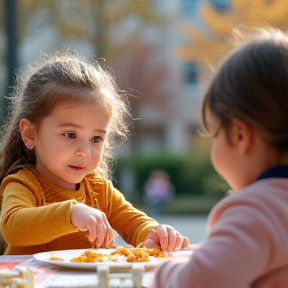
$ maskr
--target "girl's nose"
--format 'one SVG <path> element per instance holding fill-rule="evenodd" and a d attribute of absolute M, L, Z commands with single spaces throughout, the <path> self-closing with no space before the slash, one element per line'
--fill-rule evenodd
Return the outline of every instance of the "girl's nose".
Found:
<path fill-rule="evenodd" d="M 81 149 L 79 146 L 79 148 L 76 152 L 76 156 L 79 157 L 90 157 L 91 155 L 90 149 L 88 147 L 84 147 L 84 145 L 82 145 Z"/>

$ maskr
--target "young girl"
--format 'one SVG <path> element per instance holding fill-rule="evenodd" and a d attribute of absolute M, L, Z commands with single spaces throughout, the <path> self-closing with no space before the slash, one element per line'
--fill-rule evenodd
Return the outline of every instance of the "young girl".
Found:
<path fill-rule="evenodd" d="M 211 211 L 208 221 L 208 235 L 204 242 L 193 253 L 190 258 L 177 261 L 168 261 L 157 270 L 153 284 L 154 288 L 210 287 L 237 288 L 253 287 L 254 284 L 261 283 L 260 278 L 271 273 L 281 282 L 281 273 L 277 275 L 275 271 L 287 267 L 288 261 L 288 132 L 288 37 L 276 29 L 255 29 L 255 38 L 250 38 L 233 51 L 224 61 L 205 94 L 202 109 L 202 119 L 204 126 L 212 137 L 211 161 L 216 170 L 236 192 L 224 199 Z M 272 285 L 278 284 L 276 280 Z"/>
<path fill-rule="evenodd" d="M 54 250 L 113 246 L 114 229 L 131 245 L 136 246 L 142 242 L 148 247 L 159 247 L 165 252 L 179 249 L 189 244 L 188 239 L 182 236 L 170 226 L 160 225 L 145 214 L 134 208 L 112 184 L 107 178 L 112 148 L 118 145 L 119 141 L 125 140 L 128 132 L 128 124 L 126 120 L 130 113 L 111 75 L 102 69 L 95 62 L 68 51 L 43 58 L 43 62 L 38 64 L 26 78 L 19 77 L 14 93 L 13 116 L 3 142 L 0 158 L 0 176 L 2 201 L 1 222 L 1 229 L 8 246 L 4 254 L 29 254 Z"/>

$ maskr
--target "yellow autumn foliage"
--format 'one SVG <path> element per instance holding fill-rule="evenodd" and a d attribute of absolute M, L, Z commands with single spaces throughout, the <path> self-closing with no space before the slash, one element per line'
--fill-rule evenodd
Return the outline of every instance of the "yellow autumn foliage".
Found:
<path fill-rule="evenodd" d="M 264 25 L 269 25 L 285 31 L 288 29 L 288 0 L 231 0 L 228 10 L 222 11 L 216 11 L 207 0 L 200 6 L 200 15 L 205 25 L 205 33 L 188 24 L 181 24 L 180 28 L 186 37 L 190 45 L 178 47 L 175 52 L 180 59 L 185 61 L 199 63 L 202 67 L 202 71 L 206 71 L 203 68 L 216 63 L 220 57 L 224 55 L 230 47 L 230 38 L 233 28 L 243 25 L 247 26 Z"/>
<path fill-rule="evenodd" d="M 162 25 L 167 22 L 167 18 L 155 11 L 154 6 L 154 0 L 92 0 L 71 1 L 47 0 L 16 0 L 17 20 L 17 36 L 20 44 L 36 25 L 37 21 L 54 28 L 59 36 L 60 41 L 65 39 L 77 39 L 89 41 L 95 46 L 95 51 L 100 58 L 106 58 L 110 59 L 119 57 L 120 50 L 130 46 L 135 40 L 142 24 L 144 27 L 147 22 L 158 25 Z M 120 26 L 130 15 L 139 19 L 139 27 L 137 31 L 124 41 L 121 47 L 113 47 L 113 42 L 115 38 L 115 27 Z M 4 18 L 5 9 L 0 9 L 0 19 Z"/>

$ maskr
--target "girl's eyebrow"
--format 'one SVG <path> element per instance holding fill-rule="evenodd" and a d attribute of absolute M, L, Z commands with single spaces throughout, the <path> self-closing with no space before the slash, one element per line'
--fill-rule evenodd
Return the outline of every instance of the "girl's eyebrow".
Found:
<path fill-rule="evenodd" d="M 76 123 L 62 123 L 64 124 L 60 124 L 58 127 L 62 128 L 67 127 L 71 127 L 81 129 L 84 127 Z M 93 131 L 102 133 L 106 134 L 107 132 L 106 130 L 100 129 L 96 129 Z"/>

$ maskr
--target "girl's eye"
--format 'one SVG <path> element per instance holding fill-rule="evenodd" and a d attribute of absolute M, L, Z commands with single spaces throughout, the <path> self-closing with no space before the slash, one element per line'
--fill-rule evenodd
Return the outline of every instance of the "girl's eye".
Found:
<path fill-rule="evenodd" d="M 102 141 L 103 141 L 102 137 L 99 136 L 95 136 L 91 138 L 91 142 L 94 143 L 98 143 Z"/>
<path fill-rule="evenodd" d="M 76 134 L 74 133 L 65 133 L 63 134 L 65 138 L 70 139 L 75 139 L 76 138 Z"/>

